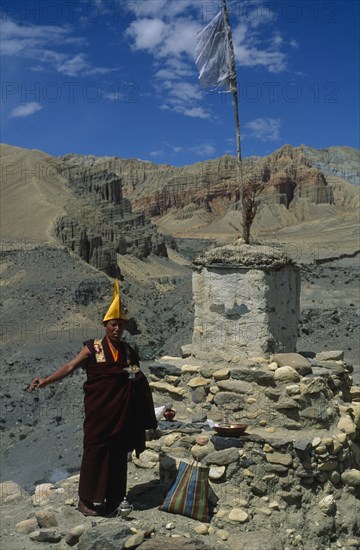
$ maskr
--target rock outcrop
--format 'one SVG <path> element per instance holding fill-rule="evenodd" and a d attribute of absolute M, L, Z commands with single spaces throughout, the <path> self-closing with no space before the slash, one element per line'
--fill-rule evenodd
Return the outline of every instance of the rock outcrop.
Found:
<path fill-rule="evenodd" d="M 141 259 L 146 257 L 151 253 L 167 257 L 166 246 L 163 238 L 159 236 L 155 228 L 142 212 L 133 213 L 130 201 L 123 197 L 121 178 L 115 173 L 78 163 L 71 157 L 59 165 L 59 169 L 77 199 L 76 205 L 68 205 L 69 215 L 61 217 L 58 221 L 56 227 L 56 235 L 65 245 L 88 263 L 112 276 L 117 274 L 117 265 L 116 254 L 131 254 Z"/>
<path fill-rule="evenodd" d="M 80 165 L 87 170 L 103 172 L 115 172 L 122 179 L 124 195 L 130 200 L 134 211 L 142 212 L 151 217 L 165 216 L 169 211 L 176 212 L 180 219 L 191 217 L 196 210 L 210 213 L 216 218 L 223 216 L 229 209 L 234 209 L 240 197 L 236 157 L 225 155 L 219 158 L 183 167 L 159 165 L 134 159 L 67 155 L 61 162 L 67 166 Z M 282 205 L 291 210 L 295 217 L 301 219 L 303 201 L 312 204 L 332 204 L 343 200 L 341 196 L 345 189 L 333 191 L 332 187 L 327 180 L 327 176 L 336 177 L 355 184 L 360 177 L 358 169 L 358 151 L 350 148 L 339 148 L 333 153 L 331 149 L 318 151 L 305 146 L 295 147 L 286 144 L 278 150 L 264 158 L 250 157 L 243 160 L 243 175 L 245 179 L 255 172 L 267 184 L 260 198 L 260 203 L 273 205 L 277 204 Z"/>
<path fill-rule="evenodd" d="M 141 195 L 131 193 L 130 195 L 134 209 L 143 211 L 150 216 L 162 216 L 171 210 L 179 210 L 191 206 L 213 214 L 217 217 L 223 215 L 230 209 L 234 208 L 240 197 L 238 174 L 236 159 L 228 156 L 203 163 L 202 169 L 196 170 L 197 165 L 180 169 L 171 175 L 161 188 L 150 185 L 142 189 Z M 266 186 L 261 196 L 260 203 L 282 204 L 287 208 L 296 209 L 297 199 L 305 199 L 313 204 L 325 203 L 332 204 L 334 200 L 331 189 L 328 185 L 325 177 L 318 168 L 313 168 L 304 155 L 300 155 L 292 146 L 285 146 L 278 151 L 262 159 L 247 158 L 243 162 L 243 175 L 245 179 L 254 172 L 266 182 Z"/>

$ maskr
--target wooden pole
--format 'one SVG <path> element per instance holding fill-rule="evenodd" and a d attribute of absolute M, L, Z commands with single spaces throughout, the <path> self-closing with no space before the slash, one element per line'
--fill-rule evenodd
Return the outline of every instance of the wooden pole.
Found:
<path fill-rule="evenodd" d="M 242 161 L 241 152 L 240 127 L 238 100 L 238 92 L 236 68 L 236 63 L 230 23 L 226 0 L 222 0 L 223 7 L 228 38 L 230 50 L 230 65 L 231 69 L 230 84 L 230 88 L 233 94 L 233 99 L 235 119 L 236 142 L 237 146 L 237 156 L 239 183 L 239 193 L 242 206 L 242 214 L 244 217 L 243 186 Z M 243 236 L 245 239 L 244 223 L 242 223 L 243 229 Z"/>

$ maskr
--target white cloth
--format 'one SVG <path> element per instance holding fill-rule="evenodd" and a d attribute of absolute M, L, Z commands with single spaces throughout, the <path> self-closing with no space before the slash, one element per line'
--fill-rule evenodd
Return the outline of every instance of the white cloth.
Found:
<path fill-rule="evenodd" d="M 157 420 L 160 420 L 162 418 L 165 411 L 165 406 L 161 406 L 159 407 L 155 407 L 155 415 Z"/>
<path fill-rule="evenodd" d="M 229 90 L 230 86 L 231 69 L 230 56 L 230 47 L 225 18 L 225 14 L 222 9 L 197 36 L 196 59 L 196 64 L 199 71 L 199 79 L 203 87 L 225 85 Z"/>

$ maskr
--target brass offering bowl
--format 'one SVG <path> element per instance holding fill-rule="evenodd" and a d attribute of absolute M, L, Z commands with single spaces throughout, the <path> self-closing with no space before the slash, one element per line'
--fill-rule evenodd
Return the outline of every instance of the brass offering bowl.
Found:
<path fill-rule="evenodd" d="M 230 423 L 228 424 L 222 424 L 218 426 L 215 426 L 214 429 L 220 436 L 229 437 L 237 437 L 244 433 L 249 425 L 237 423 Z"/>

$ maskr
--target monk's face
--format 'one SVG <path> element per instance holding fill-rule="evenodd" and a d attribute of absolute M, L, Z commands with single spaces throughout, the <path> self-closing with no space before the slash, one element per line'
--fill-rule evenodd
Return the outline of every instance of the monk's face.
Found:
<path fill-rule="evenodd" d="M 113 342 L 118 342 L 121 338 L 123 334 L 125 327 L 125 321 L 121 319 L 112 319 L 114 320 L 110 320 L 105 323 L 105 329 L 107 337 Z"/>

